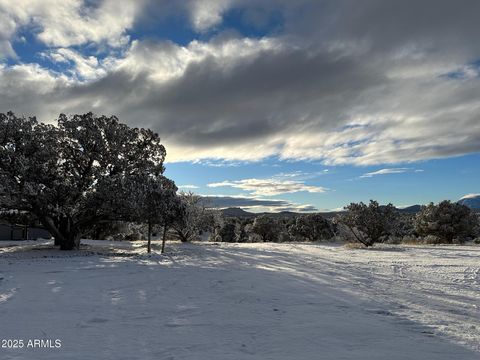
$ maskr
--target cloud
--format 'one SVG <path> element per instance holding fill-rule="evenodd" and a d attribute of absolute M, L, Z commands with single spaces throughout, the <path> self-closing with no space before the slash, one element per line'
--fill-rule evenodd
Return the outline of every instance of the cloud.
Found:
<path fill-rule="evenodd" d="M 211 207 L 219 208 L 236 207 L 252 207 L 256 206 L 269 207 L 285 207 L 290 206 L 290 202 L 283 200 L 266 199 L 261 199 L 249 197 L 234 196 L 208 195 L 201 196 L 208 201 Z"/>
<path fill-rule="evenodd" d="M 287 207 L 281 207 L 274 209 L 278 212 L 319 212 L 319 209 L 312 205 L 306 204 L 304 205 L 291 205 Z"/>
<path fill-rule="evenodd" d="M 410 172 L 420 172 L 424 171 L 420 169 L 402 168 L 384 168 L 386 169 L 382 169 L 372 172 L 366 173 L 360 176 L 360 178 L 368 178 L 379 175 L 394 174 Z"/>
<path fill-rule="evenodd" d="M 24 28 L 30 29 L 40 41 L 54 48 L 47 52 L 53 61 L 66 61 L 67 70 L 62 72 L 50 70 L 37 64 L 0 65 L 0 110 L 29 115 L 34 114 L 44 121 L 51 121 L 60 113 L 84 113 L 88 111 L 117 115 L 130 125 L 150 127 L 160 133 L 168 151 L 167 161 L 198 161 L 204 159 L 221 162 L 257 161 L 272 156 L 289 160 L 317 160 L 327 165 L 372 165 L 406 163 L 435 158 L 451 157 L 480 151 L 480 80 L 478 76 L 480 45 L 476 39 L 480 25 L 475 15 L 480 12 L 480 2 L 466 2 L 461 6 L 452 2 L 427 0 L 411 5 L 408 1 L 389 4 L 379 0 L 353 1 L 295 1 L 267 0 L 261 4 L 253 1 L 207 1 L 200 11 L 192 1 L 179 6 L 169 5 L 168 11 L 187 12 L 197 31 L 210 31 L 223 21 L 222 17 L 230 10 L 281 12 L 282 29 L 259 38 L 222 34 L 191 42 L 184 46 L 165 41 L 139 39 L 128 43 L 128 31 L 145 16 L 141 2 L 107 0 L 88 6 L 79 1 L 0 1 L 0 52 L 12 54 L 11 41 Z M 123 52 L 113 52 L 103 59 L 68 47 L 91 43 L 122 47 Z M 202 9 L 211 9 L 208 14 L 201 15 Z M 167 2 L 158 2 L 160 10 Z M 463 76 L 452 76 L 456 71 Z"/>
<path fill-rule="evenodd" d="M 257 212 L 263 211 L 276 212 L 286 211 L 303 212 L 319 211 L 316 207 L 308 204 L 303 204 L 303 205 L 290 202 L 290 201 L 274 199 L 264 199 L 252 197 L 234 196 L 208 195 L 204 195 L 203 197 L 207 202 L 209 207 L 222 209 L 232 207 L 237 207 L 250 210 Z"/>
<path fill-rule="evenodd" d="M 231 161 L 219 159 L 210 159 L 206 158 L 208 159 L 202 159 L 193 161 L 194 164 L 198 164 L 204 166 L 221 168 L 226 167 L 238 167 L 242 165 L 246 164 L 246 162 L 236 161 Z"/>
<path fill-rule="evenodd" d="M 223 19 L 222 18 L 223 13 L 230 7 L 233 1 L 227 0 L 190 0 L 188 7 L 190 14 L 191 21 L 193 26 L 197 31 L 204 32 L 212 27 L 221 23 Z"/>
<path fill-rule="evenodd" d="M 106 69 L 96 57 L 91 55 L 89 56 L 84 56 L 80 53 L 74 50 L 66 48 L 60 48 L 42 53 L 43 57 L 50 59 L 53 63 L 66 64 L 72 64 L 73 66 L 69 72 L 77 81 L 92 80 L 100 78 L 106 74 Z"/>
<path fill-rule="evenodd" d="M 35 33 L 37 39 L 48 46 L 61 47 L 66 47 L 91 43 L 104 43 L 115 47 L 122 46 L 128 43 L 129 39 L 126 31 L 132 27 L 136 17 L 143 5 L 144 0 L 105 0 L 97 2 L 87 2 L 76 0 L 18 0 L 13 2 L 8 0 L 0 0 L 0 18 L 2 25 L 0 25 L 0 45 L 3 41 L 3 53 L 11 56 L 12 49 L 8 49 L 12 39 L 18 31 L 26 28 Z"/>
<path fill-rule="evenodd" d="M 301 171 L 300 170 L 289 172 L 282 172 L 274 175 L 272 178 L 278 180 L 290 180 L 294 179 L 296 181 L 304 181 L 314 179 L 329 174 L 329 170 L 328 169 L 324 169 L 320 171 L 309 172 Z"/>
<path fill-rule="evenodd" d="M 271 179 L 256 179 L 252 178 L 250 179 L 246 179 L 235 181 L 226 181 L 208 184 L 207 186 L 212 188 L 223 187 L 230 187 L 239 189 L 250 192 L 252 195 L 261 196 L 273 196 L 288 193 L 304 192 L 315 193 L 321 193 L 327 191 L 327 189 L 322 187 L 317 186 L 307 185 L 299 181 Z"/>
<path fill-rule="evenodd" d="M 178 185 L 178 188 L 183 189 L 198 189 L 199 187 L 195 185 L 188 184 L 186 185 Z"/>
<path fill-rule="evenodd" d="M 6 13 L 2 11 L 1 12 L 2 8 L 0 4 L 0 61 L 3 58 L 9 57 L 13 58 L 17 56 L 13 48 L 10 40 L 14 36 L 17 26 L 15 21 Z"/>
<path fill-rule="evenodd" d="M 460 198 L 462 199 L 459 200 L 473 198 L 477 198 L 480 197 L 480 194 L 476 193 L 470 193 L 472 194 L 467 194 Z"/>

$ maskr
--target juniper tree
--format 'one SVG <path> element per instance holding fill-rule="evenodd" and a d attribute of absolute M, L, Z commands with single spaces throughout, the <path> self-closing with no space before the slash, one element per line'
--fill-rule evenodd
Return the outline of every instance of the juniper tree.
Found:
<path fill-rule="evenodd" d="M 157 134 L 147 129 L 132 128 L 125 124 L 120 123 L 116 117 L 96 116 L 90 113 L 68 117 L 62 114 L 58 117 L 57 126 L 40 123 L 33 117 L 28 118 L 18 117 L 10 112 L 6 114 L 0 114 L 0 208 L 26 211 L 36 216 L 45 227 L 54 237 L 61 249 L 72 249 L 79 246 L 79 239 L 85 231 L 99 222 L 117 220 L 129 220 L 132 207 L 137 206 L 122 199 L 128 199 L 129 186 L 135 186 L 135 182 L 128 180 L 140 174 L 149 174 L 153 177 L 159 177 L 164 171 L 163 164 L 166 152 Z"/>
<path fill-rule="evenodd" d="M 380 206 L 377 201 L 370 200 L 369 206 L 362 202 L 358 203 L 352 203 L 345 207 L 346 213 L 340 216 L 338 220 L 349 228 L 351 232 L 358 241 L 368 247 L 381 240 L 382 238 L 391 234 L 395 227 L 396 217 L 396 208 L 391 204 Z"/>
<path fill-rule="evenodd" d="M 276 220 L 266 215 L 262 215 L 257 217 L 256 217 L 252 225 L 249 229 L 252 233 L 257 235 L 261 238 L 263 242 L 274 242 L 278 240 L 278 237 L 281 231 L 281 228 Z"/>
<path fill-rule="evenodd" d="M 144 173 L 129 178 L 128 192 L 118 206 L 122 207 L 122 202 L 127 204 L 124 212 L 129 213 L 128 217 L 137 222 L 147 224 L 147 252 L 151 253 L 151 237 L 153 226 L 158 225 L 163 226 L 162 249 L 162 253 L 164 250 L 164 246 L 167 230 L 170 225 L 180 214 L 178 198 L 176 194 L 177 188 L 173 181 L 163 176 L 154 176 Z"/>
<path fill-rule="evenodd" d="M 218 235 L 220 236 L 222 242 L 227 242 L 232 243 L 236 242 L 237 238 L 236 234 L 237 224 L 238 223 L 237 219 L 233 218 L 226 218 L 228 219 L 224 219 L 223 223 L 220 227 L 218 231 Z"/>
<path fill-rule="evenodd" d="M 293 223 L 289 228 L 289 233 L 295 237 L 305 238 L 311 241 L 317 241 L 332 238 L 334 235 L 329 221 L 319 214 L 304 214 L 296 217 Z"/>
<path fill-rule="evenodd" d="M 177 187 L 170 180 L 163 185 L 158 185 L 149 191 L 150 197 L 152 198 L 146 201 L 149 224 L 148 252 L 150 252 L 150 240 L 151 224 L 156 224 L 161 226 L 163 230 L 162 235 L 161 253 L 165 252 L 166 237 L 169 229 L 172 227 L 175 222 L 179 221 L 184 217 L 186 212 L 184 204 L 176 193 Z"/>
<path fill-rule="evenodd" d="M 178 216 L 172 224 L 172 228 L 176 237 L 182 242 L 188 242 L 197 239 L 203 232 L 213 228 L 214 226 L 213 212 L 207 208 L 205 199 L 191 192 L 183 192 L 179 193 L 180 203 L 179 207 L 180 209 Z"/>
<path fill-rule="evenodd" d="M 236 232 L 236 242 L 240 243 L 247 242 L 248 240 L 248 235 L 246 230 L 245 229 L 246 225 L 250 222 L 243 219 L 238 219 L 236 225 L 235 234 Z"/>
<path fill-rule="evenodd" d="M 462 239 L 472 235 L 478 225 L 478 219 L 474 213 L 467 206 L 457 203 L 453 203 L 447 200 L 445 200 L 436 205 L 432 203 L 422 207 L 421 211 L 416 215 L 415 222 L 415 229 L 418 234 L 423 236 L 432 235 L 436 236 L 445 242 L 451 243 L 454 238 Z"/>

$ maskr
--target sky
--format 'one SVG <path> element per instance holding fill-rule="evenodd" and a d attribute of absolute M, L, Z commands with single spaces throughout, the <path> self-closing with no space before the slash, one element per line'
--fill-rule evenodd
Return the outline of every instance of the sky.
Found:
<path fill-rule="evenodd" d="M 93 113 L 118 116 L 121 121 L 133 126 L 151 128 L 159 133 L 167 150 L 165 175 L 173 179 L 180 189 L 207 196 L 217 207 L 237 206 L 253 211 L 319 211 L 339 209 L 350 203 L 372 199 L 401 206 L 458 199 L 465 195 L 480 193 L 480 21 L 480 2 L 473 0 L 296 0 L 184 0 L 0 0 L 0 112 L 14 111 L 17 115 L 36 116 L 41 121 L 54 123 L 60 114 Z"/>

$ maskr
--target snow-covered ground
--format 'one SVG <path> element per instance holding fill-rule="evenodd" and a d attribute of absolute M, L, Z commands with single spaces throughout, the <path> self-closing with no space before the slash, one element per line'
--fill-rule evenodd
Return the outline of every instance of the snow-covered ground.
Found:
<path fill-rule="evenodd" d="M 23 339 L 24 347 L 20 349 L 0 348 L 0 359 L 276 359 L 480 359 L 480 246 L 386 246 L 367 250 L 346 248 L 340 245 L 286 244 L 169 244 L 167 255 L 146 255 L 138 243 L 89 241 L 83 250 L 68 252 L 53 250 L 50 242 L 0 243 L 0 339 Z M 28 340 L 36 340 L 61 340 L 61 348 L 27 348 Z"/>

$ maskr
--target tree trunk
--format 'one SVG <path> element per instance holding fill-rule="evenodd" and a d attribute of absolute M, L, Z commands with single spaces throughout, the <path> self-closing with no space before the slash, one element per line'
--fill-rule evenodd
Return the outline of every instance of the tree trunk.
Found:
<path fill-rule="evenodd" d="M 182 230 L 176 229 L 174 229 L 177 236 L 183 244 L 184 243 L 189 242 L 189 237 L 188 230 L 185 234 Z"/>
<path fill-rule="evenodd" d="M 79 248 L 79 239 L 76 234 L 72 223 L 72 219 L 69 217 L 65 217 L 60 220 L 60 224 L 59 228 L 60 232 L 63 236 L 63 240 L 60 240 L 60 250 L 72 250 L 75 248 Z"/>
<path fill-rule="evenodd" d="M 148 235 L 147 248 L 147 252 L 150 253 L 151 253 L 151 238 L 152 228 L 152 224 L 150 220 L 148 222 Z"/>
<path fill-rule="evenodd" d="M 55 240 L 54 244 L 57 246 L 60 246 L 60 250 L 71 250 L 75 248 L 79 248 L 80 240 L 80 236 L 74 230 L 72 224 L 71 218 L 67 217 L 60 219 L 56 225 L 51 218 L 45 215 L 41 214 L 36 214 L 40 221 L 47 230 L 53 235 Z"/>
<path fill-rule="evenodd" d="M 60 243 L 60 250 L 72 250 L 76 248 L 78 249 L 79 247 L 79 243 L 77 238 L 72 234 L 68 234 L 68 237 L 65 238 L 63 242 L 62 240 Z"/>
<path fill-rule="evenodd" d="M 162 243 L 161 252 L 163 254 L 165 250 L 166 236 L 167 231 L 167 227 L 165 224 L 164 226 L 162 239 Z"/>
<path fill-rule="evenodd" d="M 363 240 L 363 237 L 361 238 L 356 234 L 352 227 L 348 226 L 347 226 L 358 241 L 367 247 L 368 247 L 372 245 L 370 242 Z"/>

